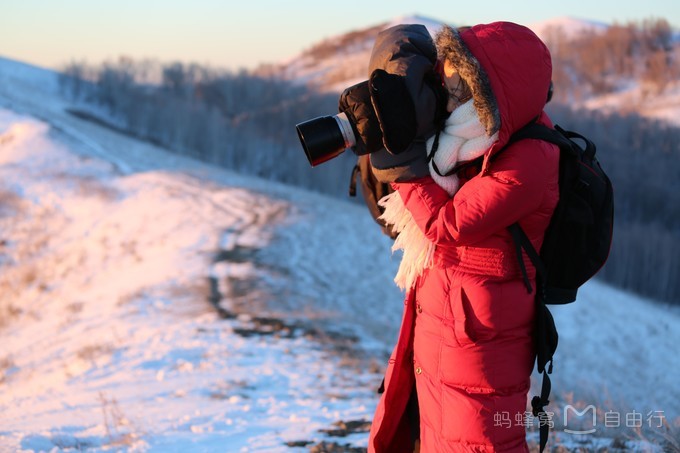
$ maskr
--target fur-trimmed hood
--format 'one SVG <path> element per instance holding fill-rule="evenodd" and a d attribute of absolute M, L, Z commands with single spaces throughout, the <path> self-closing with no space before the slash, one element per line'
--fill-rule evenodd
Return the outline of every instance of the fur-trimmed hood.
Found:
<path fill-rule="evenodd" d="M 545 44 L 529 29 L 523 26 L 508 22 L 494 22 L 496 23 L 478 25 L 460 32 L 448 26 L 444 26 L 436 35 L 435 39 L 439 60 L 448 61 L 457 69 L 462 79 L 470 86 L 475 107 L 488 135 L 499 132 L 499 140 L 490 150 L 489 154 L 502 147 L 513 133 L 534 119 L 541 116 L 548 94 L 552 73 L 551 56 Z"/>

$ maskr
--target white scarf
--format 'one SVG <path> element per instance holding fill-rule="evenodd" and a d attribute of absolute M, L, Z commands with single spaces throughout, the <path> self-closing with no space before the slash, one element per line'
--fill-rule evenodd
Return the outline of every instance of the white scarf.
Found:
<path fill-rule="evenodd" d="M 435 247 L 421 231 L 406 208 L 398 192 L 396 191 L 380 199 L 379 204 L 385 209 L 380 218 L 399 233 L 392 247 L 393 252 L 400 249 L 404 251 L 398 272 L 394 280 L 402 290 L 411 288 L 424 269 L 432 266 Z M 498 133 L 488 137 L 471 100 L 455 109 L 446 121 L 445 126 L 439 137 L 439 146 L 433 159 L 440 173 L 444 174 L 455 167 L 456 163 L 472 160 L 485 154 L 498 137 Z M 432 162 L 429 163 L 430 173 L 435 182 L 452 196 L 456 193 L 459 187 L 459 179 L 456 174 L 446 177 L 442 177 L 434 171 Z M 434 137 L 427 141 L 427 149 L 432 149 Z"/>

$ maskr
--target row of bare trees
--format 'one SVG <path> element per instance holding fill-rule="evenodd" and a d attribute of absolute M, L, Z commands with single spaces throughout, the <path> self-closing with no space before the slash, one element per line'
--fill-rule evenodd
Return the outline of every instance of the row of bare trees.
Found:
<path fill-rule="evenodd" d="M 296 123 L 321 115 L 337 114 L 337 95 L 320 94 L 278 79 L 255 77 L 243 71 L 234 73 L 178 63 L 163 65 L 146 61 L 136 62 L 123 58 L 118 61 L 96 66 L 73 62 L 66 67 L 60 78 L 61 89 L 89 116 L 97 116 L 119 129 L 177 152 L 246 174 L 262 177 L 334 195 L 346 195 L 351 169 L 355 162 L 350 152 L 331 163 L 312 169 L 306 159 L 295 130 Z"/>
<path fill-rule="evenodd" d="M 623 83 L 634 81 L 641 83 L 647 92 L 654 95 L 660 93 L 672 82 L 680 79 L 680 45 L 674 37 L 674 31 L 666 19 L 647 19 L 642 21 L 611 25 L 607 29 L 586 31 L 578 36 L 568 36 L 559 28 L 553 29 L 545 39 L 551 50 L 553 61 L 556 94 L 560 100 L 581 99 L 587 96 L 605 94 L 619 89 Z"/>

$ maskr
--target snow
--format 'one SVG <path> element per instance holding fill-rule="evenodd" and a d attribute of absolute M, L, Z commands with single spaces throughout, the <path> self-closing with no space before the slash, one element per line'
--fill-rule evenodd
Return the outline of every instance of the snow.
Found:
<path fill-rule="evenodd" d="M 542 40 L 549 42 L 554 33 L 559 33 L 562 38 L 568 40 L 576 38 L 585 33 L 594 33 L 603 32 L 608 28 L 607 24 L 600 22 L 567 16 L 564 16 L 527 24 L 527 27 L 534 31 Z"/>
<path fill-rule="evenodd" d="M 622 89 L 610 94 L 592 97 L 583 102 L 582 106 L 588 109 L 614 113 L 628 113 L 633 112 L 647 118 L 654 119 L 676 126 L 680 126 L 680 82 L 676 81 L 669 84 L 662 93 L 648 92 L 645 86 L 634 82 L 624 85 Z"/>
<path fill-rule="evenodd" d="M 680 339 L 680 310 L 676 307 L 651 302 L 593 279 L 579 290 L 579 296 L 576 304 L 549 307 L 555 318 L 560 338 L 554 362 L 558 385 L 552 387 L 559 395 L 561 391 L 576 392 L 576 397 L 594 404 L 601 398 L 606 405 L 622 411 L 635 409 L 639 412 L 663 410 L 670 421 L 680 417 L 680 388 L 677 384 L 677 377 L 680 370 L 680 357 L 674 352 Z"/>
<path fill-rule="evenodd" d="M 127 451 L 304 451 L 305 447 L 288 447 L 284 443 L 333 441 L 363 447 L 368 442 L 365 429 L 340 439 L 324 432 L 340 421 L 370 420 L 378 398 L 375 393 L 401 318 L 402 296 L 392 282 L 399 258 L 390 256 L 391 241 L 383 236 L 363 207 L 263 180 L 245 177 L 178 156 L 66 114 L 66 103 L 55 94 L 54 74 L 2 59 L 0 63 L 0 413 L 0 451 L 52 451 L 121 449 Z M 560 335 L 553 385 L 554 410 L 578 401 L 620 411 L 662 411 L 672 424 L 680 418 L 679 358 L 675 351 L 680 341 L 680 311 L 592 281 L 582 288 L 577 304 L 553 308 Z"/>
<path fill-rule="evenodd" d="M 386 28 L 402 24 L 420 24 L 425 26 L 428 30 L 430 34 L 434 37 L 444 24 L 440 21 L 430 18 L 419 15 L 407 15 L 405 16 L 397 17 L 388 23 L 385 27 Z"/>
<path fill-rule="evenodd" d="M 2 215 L 3 246 L 2 305 L 11 308 L 3 327 L 1 360 L 6 364 L 1 374 L 4 390 L 0 403 L 0 445 L 28 450 L 77 445 L 105 449 L 119 442 L 134 450 L 185 451 L 193 446 L 210 449 L 269 451 L 284 448 L 282 442 L 320 437 L 317 431 L 340 419 L 370 419 L 380 375 L 369 371 L 361 373 L 302 334 L 285 338 L 263 335 L 248 338 L 235 333 L 249 319 L 222 320 L 207 301 L 206 279 L 217 276 L 226 295 L 228 283 L 245 282 L 253 285 L 252 309 L 267 286 L 255 283 L 266 274 L 257 263 L 211 263 L 213 256 L 240 248 L 259 249 L 266 246 L 276 225 L 290 207 L 290 201 L 267 197 L 253 191 L 226 187 L 183 174 L 174 168 L 121 174 L 112 164 L 63 146 L 64 136 L 42 122 L 0 109 L 2 198 L 15 200 Z"/>
<path fill-rule="evenodd" d="M 647 87 L 644 82 L 637 80 L 617 80 L 618 88 L 613 92 L 603 95 L 593 95 L 586 99 L 575 102 L 573 107 L 620 114 L 635 113 L 647 118 L 659 120 L 676 126 L 680 125 L 680 82 L 671 82 L 661 93 L 654 87 Z M 603 33 L 609 26 L 604 23 L 570 17 L 559 17 L 527 25 L 548 45 L 557 38 L 561 40 L 569 40 L 574 39 L 585 33 Z"/>

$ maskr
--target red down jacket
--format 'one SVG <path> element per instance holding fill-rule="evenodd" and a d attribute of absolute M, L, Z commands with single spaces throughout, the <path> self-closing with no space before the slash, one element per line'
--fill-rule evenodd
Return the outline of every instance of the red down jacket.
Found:
<path fill-rule="evenodd" d="M 375 414 L 369 440 L 369 452 L 413 452 L 412 432 L 405 409 L 414 384 L 417 389 L 420 423 L 421 452 L 455 452 L 528 451 L 521 417 L 527 409 L 527 397 L 534 360 L 532 337 L 535 295 L 528 293 L 523 282 L 512 240 L 505 227 L 518 221 L 536 248 L 540 248 L 544 234 L 558 199 L 558 148 L 540 140 L 523 140 L 512 144 L 492 161 L 488 158 L 504 146 L 513 132 L 535 119 L 542 124 L 552 125 L 543 109 L 551 76 L 550 56 L 547 49 L 534 34 L 524 27 L 509 22 L 475 26 L 459 35 L 488 76 L 500 116 L 499 140 L 486 153 L 481 172 L 465 182 L 452 198 L 429 177 L 394 185 L 420 228 L 436 246 L 434 267 L 426 269 L 406 295 L 404 312 L 398 340 L 386 370 L 385 389 Z M 525 263 L 535 288 L 535 271 L 525 255 Z"/>

